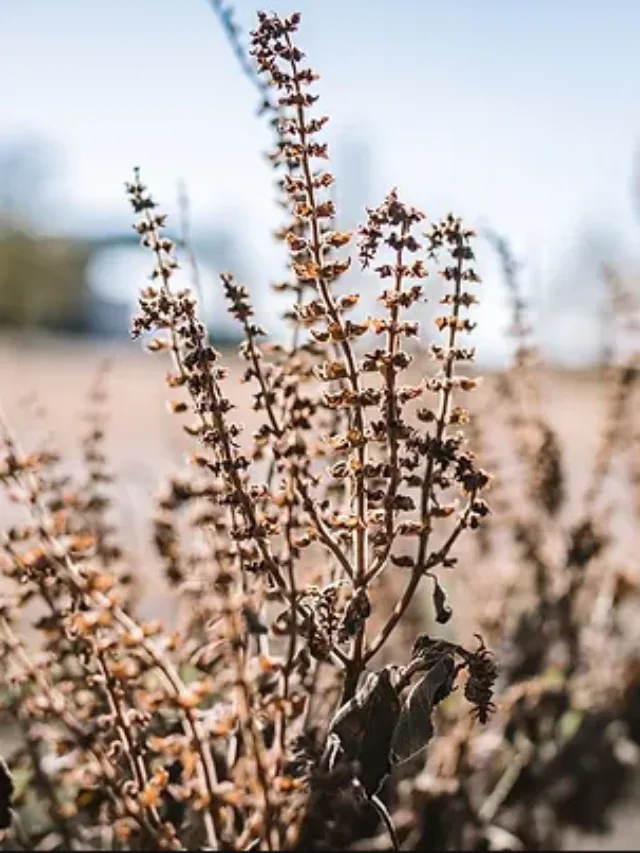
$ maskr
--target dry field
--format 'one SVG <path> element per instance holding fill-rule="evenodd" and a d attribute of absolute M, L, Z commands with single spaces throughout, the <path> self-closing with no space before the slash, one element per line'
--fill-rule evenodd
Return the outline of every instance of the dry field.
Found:
<path fill-rule="evenodd" d="M 50 436 L 69 465 L 78 465 L 89 392 L 104 362 L 109 362 L 107 444 L 110 465 L 116 480 L 118 492 L 116 520 L 126 539 L 125 544 L 144 573 L 149 575 L 149 518 L 155 493 L 167 476 L 180 470 L 194 444 L 182 431 L 180 421 L 170 416 L 167 407 L 168 391 L 163 380 L 169 361 L 144 353 L 139 343 L 69 342 L 41 341 L 27 344 L 0 342 L 0 405 L 14 431 L 28 447 Z M 545 376 L 545 406 L 562 442 L 568 467 L 568 507 L 575 506 L 587 483 L 604 411 L 603 384 L 595 371 L 581 373 L 554 371 Z M 231 354 L 224 360 L 230 371 L 229 381 L 238 421 L 251 428 L 254 418 L 251 408 L 251 389 L 238 383 L 243 364 Z M 154 617 L 169 616 L 163 589 L 154 584 L 145 596 L 145 606 Z M 500 440 L 489 431 L 486 438 L 494 454 L 500 446 Z M 472 400 L 482 407 L 485 393 L 482 388 Z M 424 365 L 417 365 L 416 370 L 424 373 Z"/>
<path fill-rule="evenodd" d="M 144 354 L 139 344 L 69 343 L 49 342 L 21 346 L 0 341 L 0 402 L 15 430 L 22 435 L 41 428 L 34 420 L 28 401 L 34 396 L 47 412 L 46 425 L 53 430 L 61 449 L 73 451 L 82 430 L 81 416 L 86 403 L 87 393 L 101 365 L 107 360 L 111 363 L 109 442 L 113 465 L 127 488 L 136 488 L 136 498 L 145 495 L 149 487 L 180 461 L 188 443 L 181 435 L 180 426 L 167 415 L 162 359 Z M 585 484 L 589 471 L 588 463 L 595 449 L 604 410 L 603 388 L 599 376 L 595 371 L 576 372 L 555 370 L 544 377 L 547 411 L 564 444 L 573 489 L 578 493 Z M 234 399 L 238 404 L 238 419 L 251 424 L 250 390 L 235 388 Z M 229 382 L 233 383 L 241 371 L 240 362 L 232 358 L 225 362 L 232 372 Z"/>
<path fill-rule="evenodd" d="M 66 454 L 77 455 L 88 391 L 105 359 L 110 363 L 108 443 L 112 465 L 122 488 L 138 514 L 162 477 L 181 464 L 190 445 L 177 422 L 168 415 L 166 402 L 168 393 L 163 381 L 167 361 L 143 353 L 139 344 L 69 343 L 49 342 L 22 346 L 0 342 L 0 403 L 15 431 L 24 439 L 42 432 L 43 425 L 52 432 L 59 447 Z M 570 502 L 580 495 L 586 483 L 604 412 L 603 386 L 596 371 L 574 372 L 556 370 L 544 376 L 545 408 L 563 443 L 570 474 Z M 236 384 L 232 396 L 237 405 L 237 419 L 250 427 L 252 420 L 250 389 Z M 231 370 L 230 383 L 236 383 L 241 371 L 241 363 L 232 357 L 224 361 Z M 44 424 L 33 417 L 33 399 L 46 411 Z M 476 396 L 481 406 L 483 394 L 481 389 Z"/>

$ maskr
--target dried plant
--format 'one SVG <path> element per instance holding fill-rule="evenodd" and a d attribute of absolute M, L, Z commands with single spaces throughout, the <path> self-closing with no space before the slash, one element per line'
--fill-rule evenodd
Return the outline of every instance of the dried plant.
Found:
<path fill-rule="evenodd" d="M 180 606 L 179 630 L 174 635 L 134 617 L 135 601 L 120 591 L 128 576 L 113 570 L 120 558 L 108 519 L 103 431 L 94 416 L 84 446 L 87 482 L 59 481 L 56 454 L 26 454 L 5 427 L 2 479 L 27 520 L 5 531 L 2 568 L 18 589 L 2 606 L 5 708 L 20 725 L 20 745 L 10 756 L 11 768 L 29 778 L 14 797 L 14 806 L 27 808 L 35 790 L 47 812 L 14 832 L 15 843 L 53 846 L 272 849 L 327 843 L 345 831 L 318 809 L 327 798 L 371 806 L 395 835 L 379 791 L 392 769 L 421 753 L 433 735 L 432 713 L 465 675 L 464 695 L 481 723 L 489 718 L 497 668 L 482 641 L 477 649 L 424 635 L 391 664 L 377 664 L 425 577 L 431 583 L 435 620 L 446 624 L 453 613 L 438 571 L 454 567 L 457 541 L 489 512 L 481 494 L 489 479 L 466 446 L 458 394 L 474 390 L 478 380 L 458 374 L 456 366 L 475 354 L 458 339 L 474 329 L 465 312 L 476 302 L 473 233 L 451 214 L 431 226 L 393 190 L 359 230 L 356 257 L 380 279 L 379 315 L 351 320 L 358 293 L 338 293 L 335 286 L 352 261 L 344 252 L 354 235 L 334 231 L 326 144 L 319 139 L 327 117 L 314 115 L 313 73 L 294 41 L 300 18 L 260 15 L 250 51 L 273 92 L 280 141 L 272 160 L 287 167 L 281 184 L 290 221 L 280 232 L 289 249 L 291 279 L 275 288 L 292 294 L 290 347 L 269 343 L 255 320 L 248 292 L 227 273 L 221 279 L 230 310 L 243 332 L 244 382 L 251 386 L 260 426 L 249 436 L 237 421 L 222 359 L 210 344 L 192 292 L 171 287 L 178 261 L 162 215 L 136 173 L 127 190 L 142 243 L 154 256 L 152 283 L 142 291 L 132 335 L 148 337 L 147 349 L 171 355 L 172 411 L 191 418 L 184 428 L 197 443 L 189 473 L 175 477 L 160 498 L 154 525 L 156 546 Z M 431 347 L 438 371 L 414 385 L 403 382 L 419 327 L 410 310 L 424 299 L 423 281 L 434 269 L 448 288 L 437 325 L 443 339 Z M 19 613 L 30 599 L 38 603 L 38 652 L 31 657 Z M 377 600 L 382 578 L 390 574 L 406 580 L 390 612 Z"/>
<path fill-rule="evenodd" d="M 607 415 L 592 466 L 592 474 L 573 520 L 564 512 L 565 478 L 561 444 L 545 417 L 543 388 L 531 345 L 523 343 L 525 301 L 520 293 L 515 263 L 504 240 L 493 235 L 511 296 L 517 344 L 513 368 L 497 380 L 497 404 L 482 418 L 473 420 L 475 434 L 490 448 L 490 435 L 511 439 L 521 475 L 505 483 L 504 471 L 497 470 L 498 486 L 509 491 L 510 511 L 493 516 L 480 554 L 488 569 L 509 559 L 512 571 L 496 576 L 494 567 L 491 599 L 475 597 L 477 619 L 496 644 L 501 667 L 496 703 L 499 710 L 486 732 L 474 731 L 455 709 L 445 712 L 440 721 L 440 737 L 432 746 L 422 773 L 401 783 L 394 813 L 400 839 L 405 849 L 545 849 L 561 845 L 566 827 L 604 832 L 613 808 L 626 794 L 639 758 L 639 675 L 634 612 L 639 602 L 639 580 L 620 548 L 620 523 L 627 499 L 612 505 L 608 489 L 614 476 L 623 475 L 614 465 L 629 452 L 624 440 L 634 431 L 636 352 L 618 358 L 613 351 L 607 387 Z M 627 327 L 634 324 L 634 306 L 619 295 L 624 284 L 619 280 L 612 290 L 614 322 Z M 496 430 L 501 412 L 507 430 Z"/>

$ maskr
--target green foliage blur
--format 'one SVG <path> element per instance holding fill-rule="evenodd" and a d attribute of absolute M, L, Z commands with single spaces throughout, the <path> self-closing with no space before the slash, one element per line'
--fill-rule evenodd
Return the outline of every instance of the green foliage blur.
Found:
<path fill-rule="evenodd" d="M 0 327 L 24 331 L 37 329 L 62 332 L 80 332 L 84 328 L 88 297 L 85 271 L 88 258 L 88 249 L 68 238 L 42 236 L 16 218 L 5 216 L 0 221 Z"/>
<path fill-rule="evenodd" d="M 0 329 L 11 329 L 20 332 L 40 330 L 67 333 L 82 331 L 86 324 L 89 293 L 86 278 L 86 268 L 90 256 L 89 247 L 72 238 L 46 235 L 45 230 L 51 229 L 51 181 L 57 171 L 54 153 L 48 143 L 36 137 L 22 135 L 0 139 Z"/>

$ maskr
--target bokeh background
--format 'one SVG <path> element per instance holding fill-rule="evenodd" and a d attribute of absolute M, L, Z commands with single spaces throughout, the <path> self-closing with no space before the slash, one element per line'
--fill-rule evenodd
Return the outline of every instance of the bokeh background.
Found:
<path fill-rule="evenodd" d="M 522 275 L 537 315 L 542 349 L 555 363 L 577 367 L 598 361 L 603 292 L 596 261 L 612 259 L 631 267 L 640 213 L 634 164 L 640 141 L 637 92 L 640 62 L 637 46 L 640 6 L 632 0 L 537 0 L 533 3 L 415 0 L 300 0 L 304 44 L 313 67 L 321 72 L 321 108 L 333 117 L 327 132 L 337 177 L 337 203 L 345 227 L 361 222 L 364 205 L 377 203 L 390 186 L 435 217 L 451 209 L 476 225 L 492 226 L 506 235 L 525 264 Z M 266 124 L 255 116 L 259 95 L 237 62 L 211 0 L 112 0 L 108 4 L 81 0 L 1 0 L 0 9 L 0 245 L 0 324 L 21 334 L 42 330 L 61 336 L 99 336 L 126 340 L 128 317 L 149 264 L 136 247 L 122 185 L 137 164 L 177 228 L 181 195 L 188 195 L 191 234 L 202 265 L 209 320 L 218 337 L 233 335 L 215 279 L 221 269 L 232 268 L 251 288 L 265 323 L 275 335 L 282 331 L 268 283 L 280 275 L 284 256 L 270 235 L 278 223 L 271 172 L 262 154 L 272 141 Z M 485 286 L 478 341 L 479 356 L 486 365 L 499 366 L 507 356 L 507 345 L 496 326 L 507 321 L 504 300 L 490 253 L 484 259 Z M 246 39 L 260 4 L 237 0 L 234 16 Z M 278 12 L 296 7 L 279 3 Z"/>

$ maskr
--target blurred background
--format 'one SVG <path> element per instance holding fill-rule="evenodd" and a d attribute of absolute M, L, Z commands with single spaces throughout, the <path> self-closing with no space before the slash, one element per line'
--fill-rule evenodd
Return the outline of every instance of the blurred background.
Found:
<path fill-rule="evenodd" d="M 351 228 L 395 184 L 403 197 L 436 218 L 450 209 L 477 226 L 491 226 L 505 235 L 524 264 L 521 276 L 534 308 L 543 352 L 555 363 L 574 367 L 592 364 L 600 357 L 603 290 L 597 263 L 607 259 L 632 270 L 640 225 L 634 165 L 640 142 L 638 103 L 640 5 L 626 0 L 538 0 L 534 3 L 415 0 L 303 0 L 295 5 L 276 3 L 277 12 L 303 11 L 301 41 L 314 68 L 320 72 L 321 111 L 331 114 L 328 135 L 337 181 L 337 203 L 342 224 Z M 148 258 L 138 249 L 123 186 L 136 164 L 177 230 L 186 193 L 193 242 L 201 264 L 208 319 L 216 339 L 232 338 L 216 276 L 229 268 L 250 287 L 264 323 L 273 334 L 281 333 L 277 304 L 267 286 L 281 275 L 284 258 L 271 233 L 279 223 L 271 171 L 263 155 L 272 141 L 266 123 L 257 117 L 258 92 L 241 69 L 209 0 L 113 0 L 104 4 L 79 0 L 1 0 L 0 11 L 0 247 L 0 335 L 19 335 L 21 348 L 42 337 L 126 340 L 136 293 L 148 272 Z M 485 279 L 477 340 L 480 362 L 500 367 L 509 351 L 501 332 L 508 315 L 490 251 L 480 259 Z M 235 18 L 245 44 L 260 4 L 236 0 Z"/>

